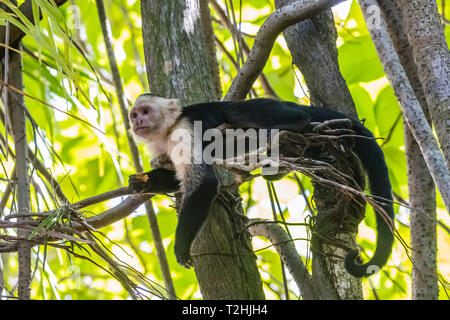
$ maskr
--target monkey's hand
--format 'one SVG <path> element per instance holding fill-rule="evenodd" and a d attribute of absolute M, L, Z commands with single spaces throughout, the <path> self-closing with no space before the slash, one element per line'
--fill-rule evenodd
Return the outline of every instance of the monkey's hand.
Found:
<path fill-rule="evenodd" d="M 164 154 L 161 155 L 152 159 L 150 163 L 150 164 L 153 169 L 160 168 L 164 168 L 168 170 L 175 170 L 175 167 L 168 155 Z"/>
<path fill-rule="evenodd" d="M 129 183 L 129 190 L 134 193 L 143 193 L 148 192 L 147 189 L 149 189 L 149 177 L 148 173 L 138 173 L 129 176 L 128 185 Z"/>
<path fill-rule="evenodd" d="M 139 173 L 129 176 L 129 190 L 134 193 L 152 193 L 163 194 L 170 193 L 178 191 L 179 187 L 179 181 L 177 180 L 175 171 L 168 170 L 163 168 L 158 168 L 145 173 Z"/>
<path fill-rule="evenodd" d="M 175 247 L 174 245 L 175 255 L 178 263 L 182 266 L 188 269 L 192 267 L 192 263 L 190 253 L 190 245 L 186 245 L 186 243 L 179 241 L 175 241 Z"/>

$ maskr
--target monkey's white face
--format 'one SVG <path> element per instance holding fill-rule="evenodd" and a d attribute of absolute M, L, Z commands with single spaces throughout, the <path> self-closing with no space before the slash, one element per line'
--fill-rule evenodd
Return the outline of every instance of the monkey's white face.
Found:
<path fill-rule="evenodd" d="M 154 136 L 162 133 L 167 129 L 174 124 L 180 112 L 176 103 L 176 100 L 166 99 L 155 96 L 139 96 L 134 105 L 129 112 L 129 118 L 134 134 L 141 138 L 148 139 Z"/>
<path fill-rule="evenodd" d="M 133 132 L 138 136 L 143 137 L 148 136 L 158 131 L 161 120 L 161 115 L 158 109 L 154 110 L 156 109 L 151 105 L 147 104 L 141 104 L 133 106 L 129 113 L 129 117 Z"/>

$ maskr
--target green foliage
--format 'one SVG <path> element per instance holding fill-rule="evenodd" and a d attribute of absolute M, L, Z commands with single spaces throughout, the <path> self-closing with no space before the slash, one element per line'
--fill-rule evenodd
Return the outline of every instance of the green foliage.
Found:
<path fill-rule="evenodd" d="M 371 38 L 368 36 L 357 37 L 350 42 L 345 42 L 339 49 L 339 62 L 341 69 L 343 75 L 349 85 L 354 83 L 363 82 L 369 82 L 377 79 L 383 76 L 384 74 L 382 66 L 379 61 Z"/>

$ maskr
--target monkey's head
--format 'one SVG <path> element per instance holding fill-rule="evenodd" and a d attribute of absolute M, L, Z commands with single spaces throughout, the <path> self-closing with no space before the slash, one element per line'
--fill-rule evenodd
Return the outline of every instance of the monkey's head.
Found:
<path fill-rule="evenodd" d="M 152 94 L 146 93 L 139 96 L 136 100 L 133 107 L 129 111 L 129 118 L 133 133 L 139 138 L 148 139 L 152 137 L 166 132 L 170 127 L 174 125 L 181 112 L 176 99 L 168 99 Z"/>

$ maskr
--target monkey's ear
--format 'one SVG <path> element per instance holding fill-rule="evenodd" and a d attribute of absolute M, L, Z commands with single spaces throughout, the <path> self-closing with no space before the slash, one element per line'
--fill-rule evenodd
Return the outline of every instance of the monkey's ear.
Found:
<path fill-rule="evenodd" d="M 175 112 L 180 110 L 180 108 L 178 104 L 178 100 L 176 99 L 170 99 L 169 103 L 168 104 L 168 108 L 171 112 Z"/>

